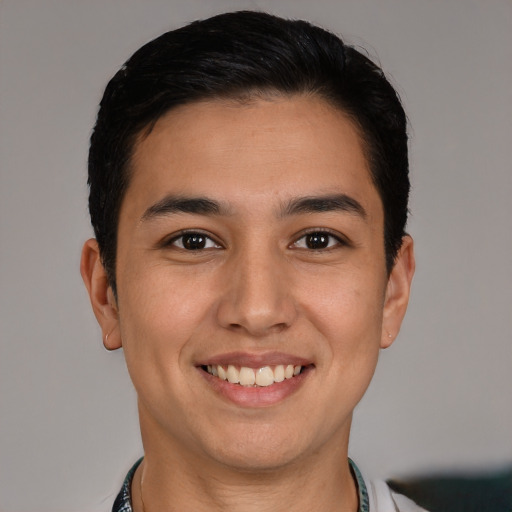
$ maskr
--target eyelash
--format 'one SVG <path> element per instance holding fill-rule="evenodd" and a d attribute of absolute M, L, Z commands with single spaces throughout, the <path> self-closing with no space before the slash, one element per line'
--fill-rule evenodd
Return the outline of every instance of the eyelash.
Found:
<path fill-rule="evenodd" d="M 324 252 L 333 250 L 337 247 L 349 245 L 347 241 L 338 234 L 333 233 L 325 229 L 316 228 L 304 233 L 289 246 L 292 248 L 296 248 L 300 250 L 306 250 L 316 252 Z M 183 231 L 162 243 L 163 247 L 173 246 L 188 252 L 201 251 L 209 249 L 218 249 L 223 247 L 210 236 L 200 231 L 194 231 Z M 306 239 L 309 236 L 315 236 L 327 239 L 327 246 L 318 248 L 307 247 L 307 242 L 305 242 L 306 247 L 299 247 L 299 242 Z M 184 241 L 185 237 L 203 239 L 205 246 L 193 248 L 185 247 Z M 191 242 L 201 245 L 201 241 Z M 180 239 L 181 245 L 176 244 Z M 331 243 L 334 239 L 335 243 Z"/>
<path fill-rule="evenodd" d="M 213 249 L 222 248 L 222 246 L 218 243 L 210 236 L 200 231 L 195 230 L 191 231 L 183 231 L 178 234 L 173 236 L 169 239 L 165 240 L 162 244 L 163 247 L 173 246 L 179 249 L 191 252 L 197 251 L 199 252 L 206 249 Z M 198 247 L 194 249 L 189 248 L 187 249 L 184 245 L 184 241 L 185 237 L 193 238 L 194 237 L 201 238 L 205 240 L 207 244 L 209 243 L 213 246 L 207 247 Z M 175 243 L 181 239 L 181 246 Z"/>
<path fill-rule="evenodd" d="M 339 247 L 345 246 L 349 245 L 347 241 L 338 234 L 330 231 L 324 228 L 316 228 L 308 231 L 302 234 L 291 246 L 300 249 L 316 252 L 324 252 L 333 250 Z M 321 248 L 299 247 L 298 248 L 298 244 L 301 240 L 305 240 L 307 236 L 312 236 L 315 235 L 327 238 L 328 242 L 327 247 Z M 334 239 L 335 243 L 331 244 Z"/>

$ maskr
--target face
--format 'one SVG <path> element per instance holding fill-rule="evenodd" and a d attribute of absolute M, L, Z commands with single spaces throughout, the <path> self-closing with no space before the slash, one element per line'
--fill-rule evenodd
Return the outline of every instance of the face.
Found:
<path fill-rule="evenodd" d="M 388 277 L 385 264 L 382 203 L 371 181 L 359 134 L 349 119 L 318 98 L 298 97 L 256 101 L 246 104 L 216 101 L 197 103 L 175 109 L 158 121 L 149 135 L 139 140 L 133 156 L 131 181 L 120 211 L 116 268 L 118 300 L 107 290 L 99 319 L 111 348 L 123 345 L 128 368 L 138 394 L 144 443 L 191 458 L 246 469 L 272 468 L 347 447 L 352 411 L 371 381 L 380 348 L 388 345 L 397 332 L 406 306 L 413 265 L 409 242 L 400 254 L 394 270 Z M 89 255 L 95 269 L 101 273 L 101 264 Z"/>

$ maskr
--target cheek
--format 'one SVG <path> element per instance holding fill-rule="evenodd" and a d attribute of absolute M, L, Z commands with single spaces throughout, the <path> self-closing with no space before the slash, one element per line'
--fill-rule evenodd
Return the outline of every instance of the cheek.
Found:
<path fill-rule="evenodd" d="M 329 333 L 329 338 L 337 332 L 341 335 L 343 333 L 370 332 L 380 327 L 383 311 L 383 300 L 385 285 L 384 279 L 378 269 L 367 268 L 348 271 L 342 269 L 316 274 L 300 280 L 297 284 L 297 290 L 302 290 L 300 301 L 306 311 L 317 320 L 319 327 Z"/>
<path fill-rule="evenodd" d="M 157 418 L 164 424 L 170 420 L 167 416 L 169 410 L 178 411 L 183 409 L 183 400 L 190 395 L 190 387 L 195 380 L 189 378 L 194 369 L 190 364 L 191 345 L 190 340 L 194 340 L 207 321 L 205 314 L 211 311 L 209 294 L 195 283 L 191 283 L 189 278 L 179 278 L 160 268 L 152 268 L 131 276 L 130 280 L 120 281 L 119 293 L 120 321 L 124 353 L 128 370 L 140 402 L 150 412 L 150 416 Z"/>
<path fill-rule="evenodd" d="M 372 376 L 379 353 L 383 313 L 384 280 L 378 271 L 373 272 L 367 266 L 365 271 L 360 271 L 331 273 L 324 279 L 318 276 L 310 281 L 307 287 L 301 285 L 306 292 L 302 298 L 302 306 L 309 322 L 313 324 L 327 342 L 324 346 L 322 361 L 339 375 L 356 374 L 365 379 Z"/>
<path fill-rule="evenodd" d="M 189 277 L 172 276 L 162 268 L 154 268 L 147 271 L 133 274 L 120 281 L 119 294 L 120 322 L 124 351 L 130 373 L 151 368 L 153 372 L 167 374 L 169 369 L 178 368 L 187 343 L 206 320 L 205 316 L 213 309 L 209 306 L 211 295 Z"/>

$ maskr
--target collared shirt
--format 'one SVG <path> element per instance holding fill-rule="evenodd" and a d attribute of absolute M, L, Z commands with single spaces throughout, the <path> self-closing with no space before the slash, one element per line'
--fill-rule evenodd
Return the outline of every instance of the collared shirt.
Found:
<path fill-rule="evenodd" d="M 113 505 L 112 512 L 133 512 L 131 498 L 131 485 L 135 471 L 140 464 L 144 458 L 140 458 L 133 466 L 130 470 L 126 476 L 121 489 L 115 500 Z"/>
<path fill-rule="evenodd" d="M 427 512 L 402 495 L 391 492 L 385 482 L 380 482 L 369 484 L 371 494 L 369 494 L 367 485 L 359 469 L 353 461 L 349 459 L 350 468 L 357 485 L 359 501 L 359 505 L 358 512 Z M 113 505 L 112 512 L 133 512 L 131 498 L 131 485 L 135 471 L 143 460 L 141 457 L 134 465 L 127 474 L 122 487 Z"/>

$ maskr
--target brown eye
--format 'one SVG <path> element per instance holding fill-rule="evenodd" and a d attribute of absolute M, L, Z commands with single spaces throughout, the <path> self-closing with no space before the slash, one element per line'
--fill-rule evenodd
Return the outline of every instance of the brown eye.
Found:
<path fill-rule="evenodd" d="M 315 231 L 304 235 L 296 241 L 293 245 L 294 247 L 302 249 L 315 250 L 319 250 L 330 249 L 336 246 L 344 245 L 341 239 L 327 232 L 323 231 Z"/>
<path fill-rule="evenodd" d="M 324 233 L 316 232 L 304 236 L 306 245 L 310 249 L 324 249 L 329 246 L 330 236 Z"/>
<path fill-rule="evenodd" d="M 176 246 L 182 249 L 189 251 L 196 251 L 206 249 L 215 248 L 219 248 L 220 246 L 214 242 L 211 238 L 201 233 L 196 232 L 192 232 L 183 234 L 176 238 L 172 241 L 172 245 Z"/>

